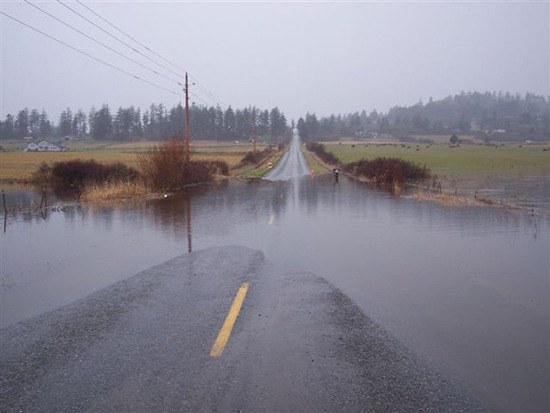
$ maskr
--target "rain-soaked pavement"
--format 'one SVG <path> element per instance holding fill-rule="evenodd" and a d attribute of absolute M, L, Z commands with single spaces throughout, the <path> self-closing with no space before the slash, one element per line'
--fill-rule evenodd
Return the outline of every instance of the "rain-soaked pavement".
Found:
<path fill-rule="evenodd" d="M 295 134 L 292 139 L 289 150 L 284 154 L 278 164 L 268 173 L 263 178 L 270 181 L 285 181 L 299 178 L 309 174 L 310 170 L 303 154 L 300 148 L 300 141 L 298 135 Z"/>
<path fill-rule="evenodd" d="M 3 332 L 2 367 L 2 411 L 133 411 L 380 411 L 470 412 L 478 408 L 464 393 L 425 365 L 368 318 L 340 292 L 318 276 L 303 272 L 285 273 L 265 261 L 262 252 L 241 247 L 223 247 L 183 255 L 96 293 L 67 307 L 10 327 Z M 234 294 L 242 282 L 251 283 L 250 293 L 228 346 L 219 358 L 208 355 Z"/>
<path fill-rule="evenodd" d="M 9 219 L 2 240 L 2 331 L 0 405 L 7 411 L 146 411 L 155 410 L 178 411 L 473 411 L 479 406 L 488 411 L 548 411 L 549 376 L 549 219 L 490 208 L 453 208 L 394 197 L 345 179 L 336 185 L 331 176 L 289 180 L 221 183 L 207 188 L 197 187 L 172 198 L 116 207 L 72 207 L 44 216 L 23 213 Z M 251 283 L 241 312 L 223 355 L 214 359 L 208 355 L 238 288 L 245 282 Z"/>

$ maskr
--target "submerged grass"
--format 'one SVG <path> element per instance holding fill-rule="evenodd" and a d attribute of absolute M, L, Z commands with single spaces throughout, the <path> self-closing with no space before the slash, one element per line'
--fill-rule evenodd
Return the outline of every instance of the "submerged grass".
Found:
<path fill-rule="evenodd" d="M 111 182 L 103 184 L 97 184 L 89 185 L 83 192 L 82 199 L 87 202 L 101 202 L 128 199 L 133 199 L 148 196 L 149 191 L 145 184 L 141 181 L 135 182 Z"/>

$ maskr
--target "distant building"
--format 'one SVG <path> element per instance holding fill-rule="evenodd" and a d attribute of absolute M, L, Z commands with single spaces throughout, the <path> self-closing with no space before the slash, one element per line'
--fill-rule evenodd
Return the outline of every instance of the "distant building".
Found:
<path fill-rule="evenodd" d="M 38 144 L 33 142 L 32 142 L 28 144 L 25 150 L 26 151 L 38 151 L 39 149 Z"/>
<path fill-rule="evenodd" d="M 67 149 L 65 147 L 61 145 L 57 145 L 44 140 L 38 143 L 32 142 L 28 144 L 25 150 L 26 151 L 30 151 L 51 152 L 59 152 L 64 151 Z"/>
<path fill-rule="evenodd" d="M 22 138 L 24 139 L 22 140 L 31 141 L 33 140 L 33 137 L 31 136 L 26 136 Z"/>

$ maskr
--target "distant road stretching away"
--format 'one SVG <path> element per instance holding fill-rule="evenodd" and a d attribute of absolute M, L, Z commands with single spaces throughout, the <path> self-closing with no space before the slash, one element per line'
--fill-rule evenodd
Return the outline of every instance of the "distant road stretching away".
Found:
<path fill-rule="evenodd" d="M 310 170 L 305 159 L 303 154 L 300 149 L 300 140 L 298 134 L 294 133 L 291 143 L 290 148 L 287 153 L 285 153 L 274 169 L 264 176 L 264 179 L 274 181 L 283 181 L 301 177 L 309 174 Z"/>

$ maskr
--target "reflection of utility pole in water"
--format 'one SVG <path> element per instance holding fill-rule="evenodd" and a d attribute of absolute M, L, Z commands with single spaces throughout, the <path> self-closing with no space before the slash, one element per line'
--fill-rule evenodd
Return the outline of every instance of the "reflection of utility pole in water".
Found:
<path fill-rule="evenodd" d="M 188 253 L 192 252 L 192 234 L 191 213 L 191 195 L 189 194 L 185 194 L 187 195 L 184 202 L 184 212 L 186 219 L 186 225 L 188 244 Z"/>
<path fill-rule="evenodd" d="M 3 188 L 2 190 L 2 195 L 4 211 L 4 233 L 6 233 L 7 223 L 7 218 L 8 212 L 5 195 Z"/>

